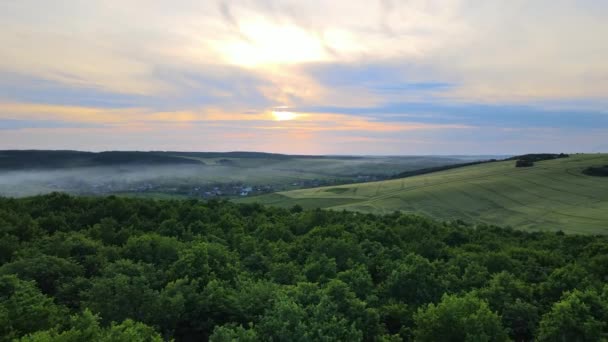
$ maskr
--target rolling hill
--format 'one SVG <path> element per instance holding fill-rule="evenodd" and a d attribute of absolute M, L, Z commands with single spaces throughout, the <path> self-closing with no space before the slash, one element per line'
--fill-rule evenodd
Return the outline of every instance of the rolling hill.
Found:
<path fill-rule="evenodd" d="M 253 152 L 148 152 L 126 151 L 92 152 L 70 151 L 13 150 L 0 152 L 0 196 L 20 197 L 53 192 L 63 192 L 85 195 L 102 195 L 115 194 L 123 196 L 166 198 L 192 198 L 231 197 L 297 189 L 387 179 L 400 172 L 448 166 L 465 162 L 473 162 L 487 157 L 483 156 L 334 156 L 290 155 Z"/>
<path fill-rule="evenodd" d="M 95 153 L 93 152 L 71 151 L 27 150 L 6 150 L 0 152 L 0 171 L 48 170 L 69 169 L 80 167 L 96 167 L 126 165 L 194 165 L 201 164 L 201 162 L 193 159 L 164 152 L 111 151 Z"/>
<path fill-rule="evenodd" d="M 387 213 L 398 211 L 420 214 L 446 220 L 460 219 L 471 222 L 481 222 L 529 230 L 545 230 L 589 234 L 608 233 L 608 177 L 597 177 L 582 173 L 587 167 L 608 165 L 608 154 L 578 154 L 565 158 L 538 162 L 532 167 L 516 169 L 514 160 L 502 161 L 470 166 L 411 177 L 375 182 L 289 191 L 249 198 L 240 201 L 288 207 L 298 204 L 305 208 L 325 208 L 337 210 L 349 210 L 370 213 Z"/>

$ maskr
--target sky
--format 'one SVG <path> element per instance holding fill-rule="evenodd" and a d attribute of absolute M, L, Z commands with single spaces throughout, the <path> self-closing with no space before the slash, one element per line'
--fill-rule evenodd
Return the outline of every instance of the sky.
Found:
<path fill-rule="evenodd" d="M 1 0 L 0 5 L 0 149 L 147 150 L 212 151 L 261 151 L 296 154 L 361 154 L 372 155 L 471 154 L 514 154 L 534 152 L 608 152 L 608 1 L 602 0 L 381 0 L 377 1 L 265 0 L 256 1 L 144 0 Z"/>

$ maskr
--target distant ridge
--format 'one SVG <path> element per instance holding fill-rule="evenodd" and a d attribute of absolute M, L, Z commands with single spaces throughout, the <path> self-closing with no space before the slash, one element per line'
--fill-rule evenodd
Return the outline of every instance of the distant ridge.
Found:
<path fill-rule="evenodd" d="M 197 158 L 227 158 L 281 160 L 300 159 L 322 159 L 355 160 L 368 158 L 382 158 L 386 156 L 310 155 L 292 155 L 275 153 L 242 151 L 216 152 L 155 151 L 113 151 L 95 152 L 68 150 L 0 150 L 0 170 L 45 169 L 64 169 L 78 167 L 88 167 L 130 165 L 159 165 L 182 164 L 200 165 L 204 164 Z M 402 156 L 402 158 L 419 158 L 422 156 Z"/>
<path fill-rule="evenodd" d="M 6 151 L 0 151 L 0 170 L 46 169 L 62 169 L 78 167 L 91 167 L 125 165 L 137 165 L 141 164 L 152 165 L 183 164 L 202 164 L 199 161 L 165 153 L 155 152 L 128 152 L 124 151 L 94 152 L 68 151 L 20 150 L 8 150 Z"/>

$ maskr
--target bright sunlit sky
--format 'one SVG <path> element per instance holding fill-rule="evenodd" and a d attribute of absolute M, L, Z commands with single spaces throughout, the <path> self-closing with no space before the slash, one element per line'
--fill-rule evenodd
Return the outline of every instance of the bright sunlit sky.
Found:
<path fill-rule="evenodd" d="M 512 154 L 530 152 L 608 152 L 608 0 L 455 0 L 305 1 L 97 0 L 1 0 L 0 5 L 0 149 L 159 150 L 208 151 L 262 151 L 301 154 Z"/>

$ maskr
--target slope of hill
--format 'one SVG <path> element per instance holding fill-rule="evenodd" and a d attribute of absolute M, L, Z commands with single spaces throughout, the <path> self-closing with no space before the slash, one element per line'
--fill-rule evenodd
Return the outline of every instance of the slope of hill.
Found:
<path fill-rule="evenodd" d="M 244 201 L 288 207 L 298 204 L 306 208 L 325 208 L 375 213 L 389 213 L 397 210 L 410 213 L 417 213 L 445 220 L 460 219 L 471 222 L 481 222 L 500 225 L 509 225 L 519 229 L 548 230 L 582 233 L 608 233 L 608 178 L 585 175 L 582 171 L 589 167 L 608 164 L 608 154 L 580 154 L 561 159 L 541 161 L 529 168 L 516 168 L 513 161 L 504 161 L 471 166 L 406 178 L 360 184 L 297 190 L 250 198 Z"/>

